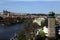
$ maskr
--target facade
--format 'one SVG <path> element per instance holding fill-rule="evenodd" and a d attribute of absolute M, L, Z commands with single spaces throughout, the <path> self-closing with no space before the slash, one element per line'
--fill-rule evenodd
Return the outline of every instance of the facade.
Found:
<path fill-rule="evenodd" d="M 42 25 L 40 24 L 46 20 L 43 18 L 34 18 L 36 19 L 32 21 L 35 22 L 40 26 Z"/>

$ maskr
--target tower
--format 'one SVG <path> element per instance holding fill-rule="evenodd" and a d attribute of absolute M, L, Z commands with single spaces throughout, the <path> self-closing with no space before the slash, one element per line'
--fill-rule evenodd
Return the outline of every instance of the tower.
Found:
<path fill-rule="evenodd" d="M 5 14 L 8 18 L 10 15 L 10 11 L 4 10 L 3 9 L 4 16 Z"/>
<path fill-rule="evenodd" d="M 49 40 L 54 40 L 55 38 L 55 13 L 54 12 L 50 12 L 50 14 L 48 14 L 48 36 Z"/>

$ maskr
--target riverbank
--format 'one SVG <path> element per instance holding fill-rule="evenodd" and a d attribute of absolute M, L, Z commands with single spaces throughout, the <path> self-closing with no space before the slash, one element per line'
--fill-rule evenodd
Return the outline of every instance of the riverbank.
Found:
<path fill-rule="evenodd" d="M 23 23 L 26 18 L 22 18 L 18 17 L 17 18 L 7 17 L 6 18 L 0 17 L 0 25 L 13 25 L 19 23 Z"/>
<path fill-rule="evenodd" d="M 1 26 L 10 26 L 18 24 L 22 24 L 22 22 L 17 22 L 19 23 L 0 23 Z"/>
<path fill-rule="evenodd" d="M 20 24 L 24 22 L 24 19 L 16 20 L 18 19 L 13 19 L 7 20 L 9 19 L 2 19 L 4 20 L 0 20 L 0 25 L 5 26 L 5 25 L 10 26 L 11 25 Z"/>

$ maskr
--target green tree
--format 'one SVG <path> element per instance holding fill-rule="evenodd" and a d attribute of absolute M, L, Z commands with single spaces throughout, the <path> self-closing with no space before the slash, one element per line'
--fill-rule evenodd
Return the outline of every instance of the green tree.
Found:
<path fill-rule="evenodd" d="M 2 23 L 3 19 L 4 18 L 0 16 L 0 23 Z"/>
<path fill-rule="evenodd" d="M 45 34 L 43 30 L 42 31 L 42 27 L 38 35 L 41 37 L 45 37 Z"/>
<path fill-rule="evenodd" d="M 17 38 L 16 36 L 17 40 L 29 40 L 26 38 L 29 38 L 25 35 L 25 31 L 23 30 L 22 30 L 17 34 Z"/>
<path fill-rule="evenodd" d="M 44 21 L 41 21 L 41 27 L 44 27 Z"/>

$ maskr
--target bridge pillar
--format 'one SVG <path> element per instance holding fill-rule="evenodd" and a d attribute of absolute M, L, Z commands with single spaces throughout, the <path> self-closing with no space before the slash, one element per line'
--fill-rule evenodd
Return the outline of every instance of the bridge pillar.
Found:
<path fill-rule="evenodd" d="M 50 12 L 50 14 L 48 16 L 48 39 L 51 40 L 55 40 L 55 15 L 54 17 L 55 13 L 54 12 Z"/>

